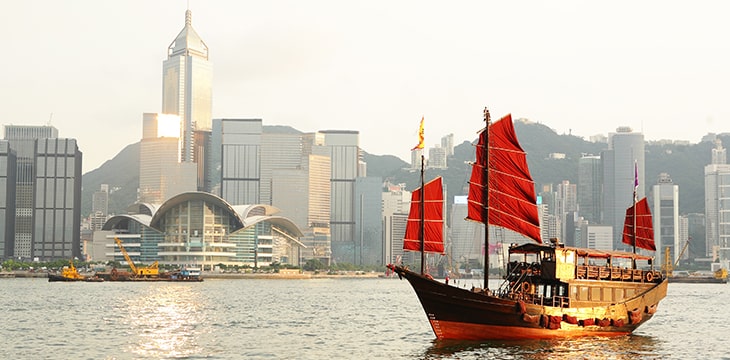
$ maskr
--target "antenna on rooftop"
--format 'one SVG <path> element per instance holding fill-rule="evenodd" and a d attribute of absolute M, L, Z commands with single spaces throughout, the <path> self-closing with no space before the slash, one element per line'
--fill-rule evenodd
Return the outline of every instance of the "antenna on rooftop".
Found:
<path fill-rule="evenodd" d="M 45 125 L 50 126 L 51 126 L 51 122 L 53 117 L 53 113 L 51 111 L 47 124 Z"/>

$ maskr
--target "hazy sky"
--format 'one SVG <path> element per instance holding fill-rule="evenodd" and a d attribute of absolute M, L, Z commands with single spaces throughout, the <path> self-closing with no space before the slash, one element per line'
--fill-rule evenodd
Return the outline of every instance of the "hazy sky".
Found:
<path fill-rule="evenodd" d="M 495 119 L 508 113 L 550 126 L 558 132 L 586 137 L 611 132 L 623 125 L 644 133 L 647 139 L 699 140 L 706 132 L 730 132 L 730 1 L 340 1 L 191 1 L 193 26 L 210 48 L 214 76 L 213 118 L 262 118 L 265 125 L 288 125 L 305 132 L 320 130 L 360 130 L 360 147 L 372 154 L 392 154 L 409 161 L 409 151 L 417 142 L 418 123 L 424 115 L 426 147 L 439 143 L 442 136 L 453 132 L 456 144 L 473 139 L 482 122 L 482 108 L 489 106 Z M 4 54 L 1 61 L 0 118 L 3 124 L 44 125 L 50 121 L 62 137 L 76 138 L 84 155 L 84 173 L 93 170 L 141 137 L 142 113 L 161 111 L 162 62 L 167 58 L 167 48 L 184 25 L 185 1 L 135 0 L 116 1 L 82 0 L 36 0 L 6 2 L 0 15 Z"/>

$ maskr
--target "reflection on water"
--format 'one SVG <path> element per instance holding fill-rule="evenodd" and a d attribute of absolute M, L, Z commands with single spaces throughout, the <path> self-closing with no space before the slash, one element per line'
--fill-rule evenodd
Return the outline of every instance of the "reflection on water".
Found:
<path fill-rule="evenodd" d="M 448 358 L 466 359 L 471 358 L 526 359 L 586 359 L 633 359 L 640 358 L 645 359 L 662 358 L 657 354 L 659 343 L 654 337 L 639 335 L 630 335 L 617 337 L 593 337 L 570 339 L 534 341 L 497 341 L 485 342 L 441 340 L 434 340 L 432 344 L 426 351 L 423 357 L 431 359 Z"/>
<path fill-rule="evenodd" d="M 156 284 L 150 287 L 144 296 L 127 298 L 118 310 L 124 314 L 121 320 L 129 336 L 125 351 L 146 358 L 156 358 L 183 357 L 199 354 L 202 350 L 195 341 L 205 330 L 205 311 L 200 311 L 206 307 L 205 299 L 195 287 L 171 284 Z"/>
<path fill-rule="evenodd" d="M 506 342 L 454 342 L 434 341 L 434 334 L 413 290 L 407 282 L 391 279 L 236 280 L 213 280 L 195 284 L 110 282 L 102 283 L 53 283 L 37 279 L 0 279 L 0 359 L 189 359 L 212 358 L 224 360 L 235 359 L 548 359 L 728 359 L 727 336 L 730 332 L 730 323 L 723 311 L 730 296 L 730 286 L 723 284 L 671 284 L 655 316 L 630 336 L 546 341 Z"/>

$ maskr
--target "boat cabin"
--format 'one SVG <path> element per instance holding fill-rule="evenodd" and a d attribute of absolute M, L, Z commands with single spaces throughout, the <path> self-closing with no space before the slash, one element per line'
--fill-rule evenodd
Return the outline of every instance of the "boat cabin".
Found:
<path fill-rule="evenodd" d="M 552 245 L 546 245 L 530 243 L 521 245 L 512 245 L 509 250 L 509 260 L 505 281 L 499 291 L 501 296 L 547 306 L 568 307 L 579 305 L 599 306 L 603 304 L 619 302 L 640 292 L 649 285 L 653 285 L 662 281 L 661 273 L 653 269 L 652 257 L 633 253 L 569 247 L 556 243 Z"/>

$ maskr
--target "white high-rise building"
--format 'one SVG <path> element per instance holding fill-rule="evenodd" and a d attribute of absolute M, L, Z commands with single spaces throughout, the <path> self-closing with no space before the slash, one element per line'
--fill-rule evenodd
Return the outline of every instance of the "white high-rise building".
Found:
<path fill-rule="evenodd" d="M 581 231 L 582 243 L 589 248 L 601 250 L 612 250 L 613 246 L 613 228 L 610 226 L 600 225 L 596 225 L 584 223 L 581 227 Z"/>
<path fill-rule="evenodd" d="M 178 116 L 174 115 L 151 113 L 143 113 L 143 132 L 140 144 L 140 156 L 139 201 L 144 203 L 159 204 L 182 192 L 197 191 L 196 164 L 180 161 L 181 145 L 179 137 L 180 120 Z"/>
<path fill-rule="evenodd" d="M 212 65 L 209 59 L 209 50 L 207 46 L 193 28 L 191 11 L 187 10 L 185 14 L 185 26 L 173 41 L 168 48 L 168 57 L 163 63 L 163 82 L 162 113 L 178 115 L 181 120 L 181 132 L 179 136 L 182 144 L 181 162 L 198 162 L 195 158 L 196 146 L 203 146 L 203 144 L 195 144 L 194 132 L 199 130 L 210 131 L 212 126 Z"/>
<path fill-rule="evenodd" d="M 386 183 L 385 188 L 382 194 L 382 211 L 384 231 L 384 261 L 386 264 L 395 262 L 404 255 L 403 246 L 403 239 L 411 197 L 411 193 L 406 190 L 405 184 L 396 184 Z"/>
<path fill-rule="evenodd" d="M 716 146 L 712 151 L 712 159 L 713 163 L 706 165 L 704 170 L 705 188 L 706 242 L 706 249 L 708 257 L 714 254 L 719 254 L 721 260 L 725 260 L 729 258 L 726 249 L 730 248 L 730 164 L 726 164 L 726 151 L 720 140 L 716 140 Z"/>
<path fill-rule="evenodd" d="M 451 133 L 447 135 L 446 135 L 441 138 L 441 148 L 445 149 L 446 155 L 447 156 L 453 156 L 454 154 L 454 135 L 455 134 Z"/>
<path fill-rule="evenodd" d="M 654 233 L 654 241 L 657 249 L 656 254 L 656 260 L 658 264 L 665 264 L 664 252 L 666 248 L 670 249 L 671 260 L 672 264 L 676 262 L 680 251 L 687 239 L 682 237 L 680 230 L 679 203 L 679 186 L 673 183 L 669 175 L 665 173 L 661 173 L 657 183 L 653 187 L 653 204 L 652 209 Z"/>

